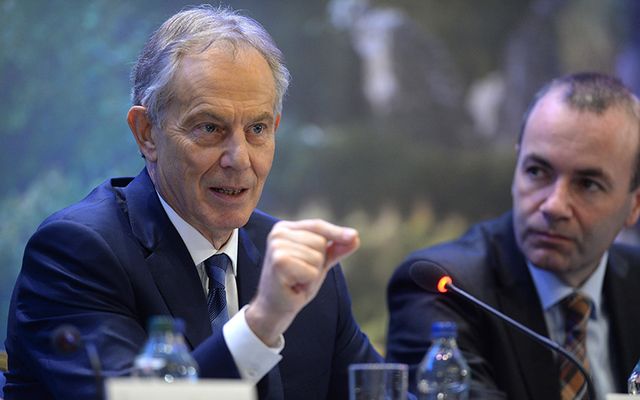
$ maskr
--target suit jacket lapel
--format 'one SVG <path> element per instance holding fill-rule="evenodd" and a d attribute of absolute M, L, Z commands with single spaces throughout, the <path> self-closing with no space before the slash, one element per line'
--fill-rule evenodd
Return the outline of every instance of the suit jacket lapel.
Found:
<path fill-rule="evenodd" d="M 526 335 L 515 328 L 509 327 L 507 331 L 524 381 L 532 399 L 550 399 L 557 398 L 560 389 L 559 384 L 559 372 L 552 351 L 545 348 Z M 531 307 L 532 303 L 538 307 L 539 302 L 536 293 L 532 293 L 529 286 L 521 285 L 514 285 L 500 293 L 501 307 L 507 315 L 538 333 L 544 336 L 548 336 L 543 314 Z"/>
<path fill-rule="evenodd" d="M 258 287 L 261 270 L 262 256 L 252 240 L 249 234 L 248 228 L 241 228 L 239 231 L 237 280 L 239 303 L 240 308 L 249 303 L 255 295 Z"/>
<path fill-rule="evenodd" d="M 636 311 L 640 309 L 640 297 L 637 293 L 637 287 L 638 277 L 631 274 L 632 269 L 639 266 L 631 266 L 627 260 L 621 256 L 612 248 L 609 254 L 609 259 L 603 285 L 603 298 L 606 302 L 605 306 L 609 314 L 610 336 L 610 352 L 616 388 L 618 391 L 625 392 L 627 388 L 626 380 L 640 357 L 640 345 L 638 339 L 640 335 L 640 325 L 634 317 Z"/>
<path fill-rule="evenodd" d="M 255 295 L 258 287 L 261 271 L 263 256 L 252 238 L 255 233 L 252 228 L 251 219 L 246 227 L 239 230 L 238 263 L 237 279 L 239 303 L 240 307 L 250 302 Z M 279 365 L 276 365 L 266 376 L 261 379 L 257 386 L 260 399 L 284 399 L 284 391 L 281 378 Z"/>
<path fill-rule="evenodd" d="M 495 267 L 500 277 L 500 288 L 498 292 L 498 300 L 500 309 L 507 315 L 538 333 L 548 337 L 546 325 L 538 296 L 528 270 L 525 259 L 519 250 L 513 235 L 512 221 L 510 217 L 501 231 L 510 232 L 498 241 L 496 251 L 497 257 Z M 512 327 L 507 327 L 507 334 L 519 364 L 522 378 L 532 399 L 550 399 L 559 398 L 559 371 L 552 352 L 518 330 Z"/>
<path fill-rule="evenodd" d="M 206 302 L 200 279 L 192 260 L 184 243 L 176 230 L 173 226 L 161 205 L 146 169 L 124 189 L 126 203 L 133 233 L 147 252 L 146 257 L 146 266 L 149 270 L 172 316 L 182 318 L 186 326 L 185 337 L 189 344 L 194 348 L 212 333 L 208 318 Z"/>

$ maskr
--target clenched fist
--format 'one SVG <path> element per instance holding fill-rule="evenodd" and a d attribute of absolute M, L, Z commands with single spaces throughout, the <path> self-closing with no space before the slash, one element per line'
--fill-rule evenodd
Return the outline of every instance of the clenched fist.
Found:
<path fill-rule="evenodd" d="M 275 224 L 267 239 L 267 247 L 257 294 L 245 312 L 247 323 L 256 335 L 267 345 L 273 346 L 281 334 L 286 330 L 300 310 L 314 298 L 323 282 L 328 271 L 342 259 L 355 251 L 359 246 L 359 236 L 355 229 L 337 226 L 322 220 L 316 219 L 297 221 L 281 221 Z"/>

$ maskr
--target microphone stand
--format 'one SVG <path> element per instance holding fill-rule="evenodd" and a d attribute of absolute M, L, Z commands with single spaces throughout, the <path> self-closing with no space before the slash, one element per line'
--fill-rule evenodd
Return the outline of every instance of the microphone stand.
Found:
<path fill-rule="evenodd" d="M 508 321 L 510 324 L 540 343 L 550 347 L 569 359 L 576 365 L 583 375 L 585 379 L 590 400 L 594 400 L 597 399 L 592 381 L 590 376 L 579 361 L 575 357 L 574 355 L 555 342 L 523 325 L 515 320 L 492 307 L 488 307 L 477 299 L 456 286 L 452 282 L 447 282 L 445 287 L 455 293 L 465 298 L 484 310 L 489 312 L 500 319 Z"/>
<path fill-rule="evenodd" d="M 97 348 L 94 343 L 84 340 L 76 327 L 72 325 L 62 325 L 55 329 L 51 337 L 51 342 L 54 349 L 61 354 L 72 354 L 77 352 L 81 346 L 85 349 L 94 376 L 96 389 L 96 398 L 100 400 L 104 399 L 104 392 L 102 368 L 100 357 Z"/>
<path fill-rule="evenodd" d="M 101 399 L 104 397 L 104 388 L 102 380 L 102 368 L 100 358 L 96 347 L 93 343 L 85 342 L 85 347 L 88 358 L 93 371 L 95 380 L 96 388 L 98 392 L 98 398 Z"/>

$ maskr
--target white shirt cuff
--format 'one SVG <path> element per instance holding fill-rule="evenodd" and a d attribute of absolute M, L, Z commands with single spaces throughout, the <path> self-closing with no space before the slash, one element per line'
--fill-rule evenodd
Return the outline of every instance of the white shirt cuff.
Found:
<path fill-rule="evenodd" d="M 223 336 L 233 358 L 239 371 L 241 378 L 255 384 L 273 368 L 283 358 L 280 354 L 284 347 L 284 338 L 281 334 L 279 341 L 278 346 L 273 348 L 269 347 L 265 344 L 255 335 L 246 322 L 245 309 L 249 306 L 246 305 L 223 326 Z"/>

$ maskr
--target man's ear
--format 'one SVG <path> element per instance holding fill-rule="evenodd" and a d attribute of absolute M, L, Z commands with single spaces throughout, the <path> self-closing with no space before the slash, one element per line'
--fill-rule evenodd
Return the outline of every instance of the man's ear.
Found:
<path fill-rule="evenodd" d="M 630 227 L 636 224 L 640 215 L 640 188 L 636 188 L 632 193 L 631 205 L 631 209 L 626 221 L 625 222 L 625 226 Z"/>
<path fill-rule="evenodd" d="M 277 131 L 278 128 L 281 120 L 281 114 L 277 114 L 276 118 L 274 122 L 274 132 Z"/>
<path fill-rule="evenodd" d="M 127 115 L 127 121 L 130 128 L 137 143 L 141 153 L 147 161 L 154 162 L 157 160 L 156 146 L 152 134 L 152 124 L 148 117 L 145 107 L 136 105 L 130 108 Z"/>

